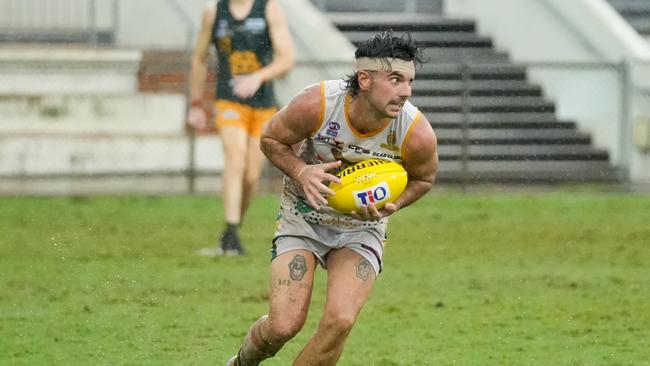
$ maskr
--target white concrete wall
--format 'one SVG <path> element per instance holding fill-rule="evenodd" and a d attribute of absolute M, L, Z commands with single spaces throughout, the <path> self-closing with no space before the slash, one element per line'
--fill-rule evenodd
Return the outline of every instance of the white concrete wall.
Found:
<path fill-rule="evenodd" d="M 581 130 L 592 133 L 596 146 L 605 148 L 611 153 L 613 163 L 627 171 L 633 182 L 650 183 L 650 156 L 633 146 L 633 122 L 648 115 L 650 80 L 650 45 L 626 23 L 624 19 L 604 0 L 446 0 L 445 11 L 452 16 L 476 19 L 479 32 L 493 38 L 496 48 L 508 52 L 516 63 L 531 63 L 528 69 L 531 80 L 541 84 L 548 97 L 556 103 L 558 116 L 562 119 L 576 120 Z"/>
<path fill-rule="evenodd" d="M 103 94 L 120 93 L 134 93 L 138 88 L 137 74 L 142 56 L 140 51 L 132 50 L 125 50 L 32 46 L 4 46 L 0 51 L 0 95 L 27 95 L 57 93 L 99 93 Z"/>
<path fill-rule="evenodd" d="M 117 47 L 160 49 L 185 49 L 192 44 L 200 27 L 201 13 L 208 0 L 139 0 L 135 1 L 120 1 L 118 11 L 117 38 Z"/>

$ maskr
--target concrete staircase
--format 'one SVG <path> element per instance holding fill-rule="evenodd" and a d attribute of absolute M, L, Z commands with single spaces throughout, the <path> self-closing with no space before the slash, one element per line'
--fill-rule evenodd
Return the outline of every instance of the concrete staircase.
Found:
<path fill-rule="evenodd" d="M 650 40 L 650 1 L 646 0 L 607 0 L 630 24 L 637 31 L 643 36 Z"/>
<path fill-rule="evenodd" d="M 384 13 L 329 13 L 328 17 L 355 45 L 388 27 L 397 33 L 410 32 L 424 49 L 425 57 L 430 60 L 417 73 L 411 100 L 425 114 L 437 133 L 441 163 L 439 180 L 446 181 L 487 182 L 494 181 L 535 182 L 613 181 L 617 179 L 617 171 L 609 162 L 608 152 L 592 147 L 590 136 L 577 130 L 575 122 L 557 120 L 554 103 L 544 98 L 542 89 L 527 80 L 525 67 L 510 62 L 506 53 L 494 50 L 491 40 L 476 33 L 475 24 L 470 20 L 449 19 L 438 15 L 411 15 L 407 17 Z"/>

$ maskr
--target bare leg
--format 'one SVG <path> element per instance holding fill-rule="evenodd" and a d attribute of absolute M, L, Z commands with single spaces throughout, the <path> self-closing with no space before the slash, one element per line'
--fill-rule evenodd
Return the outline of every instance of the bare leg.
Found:
<path fill-rule="evenodd" d="M 295 250 L 283 254 L 274 259 L 271 266 L 271 280 L 270 309 L 268 317 L 261 317 L 250 329 L 239 352 L 238 366 L 256 366 L 262 361 L 275 355 L 285 343 L 295 336 L 302 328 L 306 319 L 311 299 L 315 266 L 315 260 L 311 252 L 303 250 Z"/>
<path fill-rule="evenodd" d="M 344 248 L 330 252 L 328 259 L 328 279 L 326 303 L 322 319 L 315 334 L 304 348 L 294 362 L 294 366 L 317 365 L 335 365 L 343 350 L 348 335 L 375 282 L 375 274 L 371 264 L 364 258 L 350 249 Z"/>
<path fill-rule="evenodd" d="M 245 169 L 243 179 L 243 185 L 241 205 L 241 218 L 243 218 L 256 192 L 259 182 L 263 165 L 265 160 L 264 156 L 259 147 L 260 137 L 248 136 L 247 141 L 247 147 Z"/>
<path fill-rule="evenodd" d="M 246 133 L 243 129 L 232 126 L 223 126 L 220 131 L 224 152 L 224 157 L 225 165 L 222 177 L 225 222 L 229 224 L 239 224 L 241 219 L 241 213 L 242 195 L 246 158 L 246 149 L 247 137 Z"/>

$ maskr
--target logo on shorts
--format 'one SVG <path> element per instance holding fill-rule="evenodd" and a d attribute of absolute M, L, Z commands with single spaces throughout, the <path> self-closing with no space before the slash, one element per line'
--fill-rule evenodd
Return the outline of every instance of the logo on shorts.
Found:
<path fill-rule="evenodd" d="M 234 109 L 225 109 L 222 113 L 223 118 L 226 119 L 240 119 L 240 115 L 238 111 Z"/>
<path fill-rule="evenodd" d="M 380 183 L 367 189 L 363 190 L 353 191 L 353 195 L 355 200 L 356 206 L 359 207 L 363 206 L 363 205 L 376 204 L 383 202 L 387 200 L 391 197 L 389 186 L 386 182 L 380 182 Z"/>
<path fill-rule="evenodd" d="M 313 211 L 314 211 L 314 209 L 302 199 L 298 199 L 295 204 L 295 207 L 297 211 L 303 214 Z"/>

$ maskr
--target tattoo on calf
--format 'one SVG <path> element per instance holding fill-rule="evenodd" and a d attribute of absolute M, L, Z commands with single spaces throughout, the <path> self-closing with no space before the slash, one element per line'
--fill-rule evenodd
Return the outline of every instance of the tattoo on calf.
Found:
<path fill-rule="evenodd" d="M 370 275 L 373 270 L 371 263 L 365 258 L 362 258 L 357 264 L 356 269 L 356 273 L 358 278 L 364 281 L 367 281 Z"/>
<path fill-rule="evenodd" d="M 289 268 L 290 278 L 295 281 L 301 281 L 306 273 L 307 267 L 305 257 L 301 255 L 296 255 L 291 261 L 288 266 Z"/>

